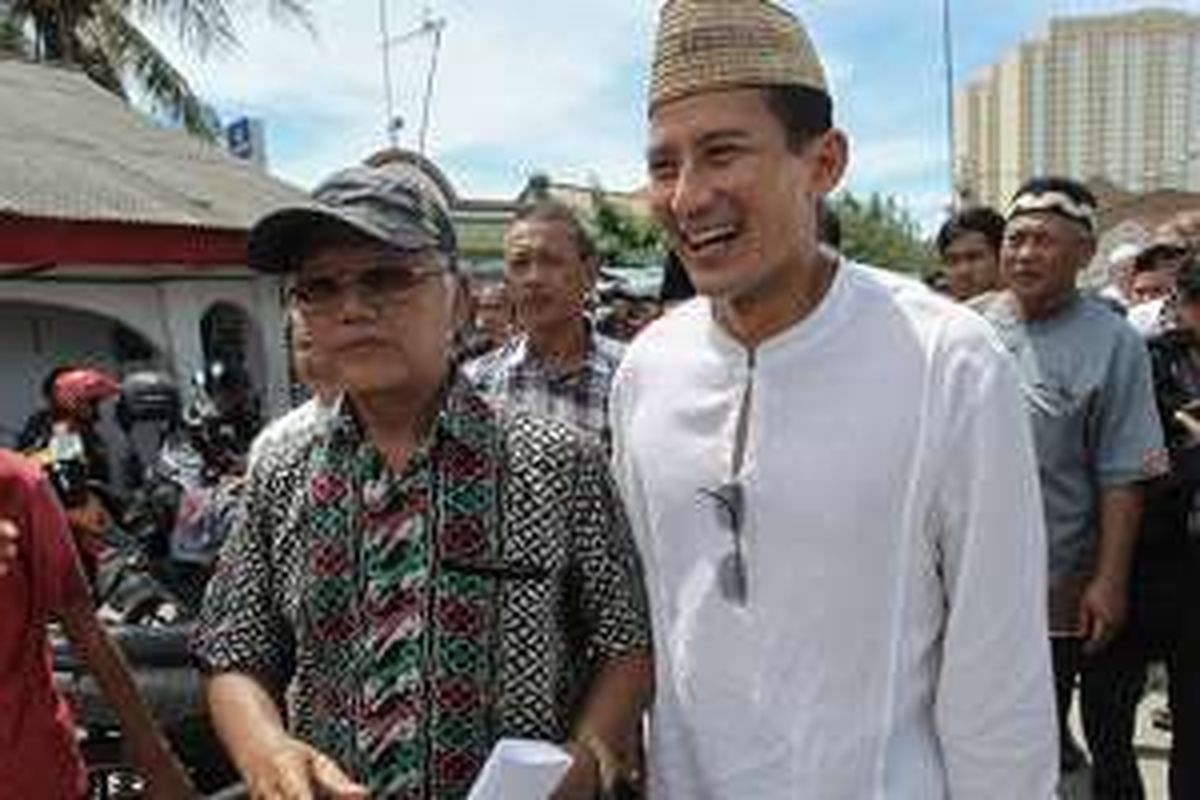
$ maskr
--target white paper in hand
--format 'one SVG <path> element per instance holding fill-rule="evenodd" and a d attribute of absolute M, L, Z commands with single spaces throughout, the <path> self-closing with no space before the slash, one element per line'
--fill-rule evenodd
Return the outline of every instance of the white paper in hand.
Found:
<path fill-rule="evenodd" d="M 572 765 L 572 757 L 566 750 L 550 742 L 522 739 L 501 739 L 494 748 L 468 796 L 468 800 L 547 800 Z"/>

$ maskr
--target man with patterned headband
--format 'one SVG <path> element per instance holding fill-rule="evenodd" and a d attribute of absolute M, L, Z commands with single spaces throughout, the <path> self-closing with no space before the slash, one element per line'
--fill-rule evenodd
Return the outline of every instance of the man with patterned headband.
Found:
<path fill-rule="evenodd" d="M 498 415 L 451 366 L 456 326 L 464 317 L 454 232 L 443 204 L 396 163 L 343 170 L 318 187 L 311 204 L 267 215 L 250 233 L 249 264 L 260 271 L 292 272 L 291 311 L 304 320 L 314 349 L 334 363 L 342 400 L 325 424 L 307 424 L 260 448 L 247 480 L 246 513 L 225 544 L 203 608 L 194 650 L 209 677 L 207 696 L 215 726 L 257 800 L 321 797 L 459 800 L 466 796 L 492 746 L 503 736 L 562 741 L 575 759 L 554 800 L 590 800 L 637 764 L 636 744 L 652 681 L 645 603 L 634 546 L 602 453 L 563 425 L 520 414 Z"/>
<path fill-rule="evenodd" d="M 1117 635 L 1126 617 L 1128 578 L 1142 504 L 1141 483 L 1166 469 L 1146 347 L 1134 329 L 1107 307 L 1080 294 L 1076 287 L 1077 276 L 1094 255 L 1096 202 L 1085 186 L 1065 178 L 1037 178 L 1020 188 L 1010 205 L 1001 254 L 1001 272 L 1008 290 L 983 297 L 975 306 L 991 322 L 1018 365 L 1037 452 L 1048 537 L 1050 622 L 1064 772 L 1081 760 L 1071 749 L 1066 719 L 1075 682 L 1086 652 L 1101 649 Z"/>
<path fill-rule="evenodd" d="M 1053 703 L 1044 601 L 1045 549 L 1033 453 L 1015 371 L 983 320 L 916 283 L 848 260 L 820 245 L 817 222 L 820 200 L 836 187 L 847 163 L 847 138 L 832 125 L 832 102 L 816 52 L 796 17 L 766 0 L 669 0 L 661 12 L 650 93 L 649 200 L 700 297 L 675 308 L 635 339 L 616 378 L 611 402 L 615 465 L 645 566 L 655 640 L 657 676 L 648 773 L 652 796 L 669 800 L 821 798 L 1050 798 L 1056 782 Z"/>

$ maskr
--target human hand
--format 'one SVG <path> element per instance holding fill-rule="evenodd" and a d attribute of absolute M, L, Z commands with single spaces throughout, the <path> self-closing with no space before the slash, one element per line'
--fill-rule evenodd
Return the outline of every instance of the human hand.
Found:
<path fill-rule="evenodd" d="M 298 739 L 283 734 L 277 742 L 262 751 L 261 755 L 244 759 L 241 766 L 252 800 L 313 800 L 318 797 L 340 800 L 365 800 L 369 797 L 366 788 L 354 782 L 332 759 Z"/>
<path fill-rule="evenodd" d="M 600 785 L 599 764 L 590 749 L 578 743 L 571 743 L 566 748 L 572 757 L 572 765 L 552 795 L 550 800 L 594 800 L 600 793 Z"/>
<path fill-rule="evenodd" d="M 0 519 L 0 576 L 6 575 L 12 571 L 12 565 L 17 559 L 19 552 L 18 546 L 19 530 L 11 520 L 5 519 Z"/>
<path fill-rule="evenodd" d="M 1128 613 L 1128 600 L 1126 587 L 1123 583 L 1102 578 L 1094 578 L 1086 587 L 1080 600 L 1079 615 L 1079 631 L 1085 642 L 1085 650 L 1090 653 L 1097 652 L 1109 644 L 1117 635 L 1124 624 Z"/>

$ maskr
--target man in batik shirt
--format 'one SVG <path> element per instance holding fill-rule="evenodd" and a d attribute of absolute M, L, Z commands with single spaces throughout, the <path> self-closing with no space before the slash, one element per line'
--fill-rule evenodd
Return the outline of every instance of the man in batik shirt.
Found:
<path fill-rule="evenodd" d="M 450 368 L 454 326 L 463 318 L 453 230 L 445 209 L 395 164 L 339 172 L 316 190 L 312 206 L 282 210 L 263 219 L 250 234 L 250 264 L 258 270 L 294 273 L 290 302 L 307 321 L 315 345 L 335 360 L 345 399 L 330 424 L 263 450 L 249 477 L 246 519 L 226 545 L 203 612 L 194 650 L 210 676 L 208 699 L 215 724 L 256 798 L 307 797 L 314 790 L 340 797 L 464 798 L 494 743 L 506 735 L 567 742 L 575 762 L 554 797 L 593 798 L 636 762 L 637 730 L 652 682 L 645 605 L 636 555 L 602 455 L 560 424 L 521 415 L 500 417 Z"/>

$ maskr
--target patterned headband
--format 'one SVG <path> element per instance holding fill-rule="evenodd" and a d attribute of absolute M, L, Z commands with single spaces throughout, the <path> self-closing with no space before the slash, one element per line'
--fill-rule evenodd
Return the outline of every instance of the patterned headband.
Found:
<path fill-rule="evenodd" d="M 1045 191 L 1029 191 L 1019 194 L 1012 202 L 1007 211 L 1006 218 L 1010 220 L 1019 215 L 1037 212 L 1056 213 L 1082 225 L 1094 232 L 1097 227 L 1097 218 L 1095 206 L 1075 199 L 1065 192 L 1056 190 Z"/>

